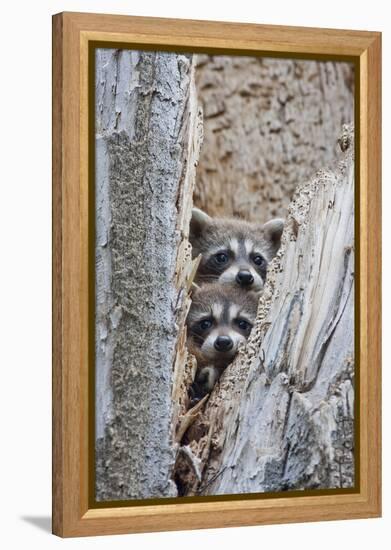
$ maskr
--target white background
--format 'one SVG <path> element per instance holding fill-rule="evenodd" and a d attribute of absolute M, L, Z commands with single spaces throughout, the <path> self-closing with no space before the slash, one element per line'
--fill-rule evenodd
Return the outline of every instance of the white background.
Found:
<path fill-rule="evenodd" d="M 61 540 L 50 534 L 51 482 L 51 15 L 64 10 L 231 21 L 383 31 L 384 87 L 384 175 L 384 341 L 388 341 L 390 326 L 390 257 L 388 243 L 391 221 L 387 206 L 391 203 L 389 154 L 390 146 L 389 114 L 391 53 L 385 1 L 358 2 L 299 0 L 215 2 L 210 0 L 74 1 L 37 1 L 6 0 L 1 7 L 0 109 L 1 169 L 0 214 L 0 259 L 1 385 L 0 401 L 1 435 L 0 496 L 1 516 L 0 543 L 3 548 L 73 548 L 129 548 L 145 549 L 158 545 L 159 549 L 208 549 L 220 544 L 240 547 L 305 549 L 390 547 L 385 533 L 390 531 L 390 420 L 391 401 L 388 397 L 390 349 L 384 349 L 384 464 L 388 465 L 384 471 L 384 518 L 380 519 L 151 534 Z"/>

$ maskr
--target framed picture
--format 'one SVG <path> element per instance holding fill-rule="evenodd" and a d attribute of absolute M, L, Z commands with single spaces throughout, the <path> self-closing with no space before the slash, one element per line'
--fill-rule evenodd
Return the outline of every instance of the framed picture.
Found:
<path fill-rule="evenodd" d="M 381 514 L 380 435 L 380 177 L 381 141 L 380 108 L 381 33 L 70 13 L 53 17 L 53 532 L 61 537 L 353 518 L 377 517 Z"/>

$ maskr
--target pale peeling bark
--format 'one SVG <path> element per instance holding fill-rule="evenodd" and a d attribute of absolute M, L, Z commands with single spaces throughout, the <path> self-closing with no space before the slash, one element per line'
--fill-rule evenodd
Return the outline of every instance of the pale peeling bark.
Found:
<path fill-rule="evenodd" d="M 334 171 L 321 171 L 311 180 L 298 188 L 290 206 L 280 252 L 270 266 L 264 293 L 260 300 L 257 321 L 246 347 L 224 373 L 201 414 L 187 434 L 182 451 L 189 466 L 182 493 L 208 495 L 238 493 L 253 493 L 285 490 L 352 487 L 354 483 L 354 188 L 353 133 L 347 127 L 340 143 L 346 154 Z"/>
<path fill-rule="evenodd" d="M 252 221 L 265 221 L 276 216 L 284 217 L 296 186 L 309 178 L 319 169 L 331 168 L 337 160 L 338 152 L 335 144 L 342 125 L 351 122 L 354 117 L 354 67 L 349 63 L 234 56 L 203 56 L 197 56 L 196 78 L 198 93 L 204 112 L 204 142 L 197 171 L 197 183 L 194 197 L 195 205 L 205 210 L 212 216 L 239 216 Z"/>
<path fill-rule="evenodd" d="M 187 293 L 193 268 L 187 236 L 191 212 L 195 170 L 201 138 L 201 125 L 195 90 L 192 56 L 152 52 L 100 49 L 96 53 L 96 377 L 96 497 L 99 501 L 170 496 L 177 496 L 177 489 L 171 478 L 175 458 L 174 429 L 178 412 L 171 399 L 174 369 L 177 378 L 178 363 L 184 364 L 186 352 L 184 348 L 183 325 L 189 303 Z"/>

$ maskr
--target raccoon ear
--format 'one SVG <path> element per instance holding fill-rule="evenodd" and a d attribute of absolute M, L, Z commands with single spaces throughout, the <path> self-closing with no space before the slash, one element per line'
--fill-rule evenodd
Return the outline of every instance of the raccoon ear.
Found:
<path fill-rule="evenodd" d="M 276 254 L 280 246 L 282 233 L 283 231 L 285 220 L 279 218 L 275 218 L 264 224 L 262 227 L 265 237 L 269 240 L 272 245 Z"/>
<path fill-rule="evenodd" d="M 197 208 L 192 208 L 192 216 L 190 224 L 190 241 L 195 238 L 199 237 L 203 230 L 205 226 L 211 222 L 211 218 L 206 213 L 201 210 Z"/>

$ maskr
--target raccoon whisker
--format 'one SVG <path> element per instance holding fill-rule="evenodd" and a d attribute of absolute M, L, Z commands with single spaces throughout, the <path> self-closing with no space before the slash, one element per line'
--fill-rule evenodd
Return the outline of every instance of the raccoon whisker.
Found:
<path fill-rule="evenodd" d="M 208 274 L 212 274 L 210 275 L 216 274 L 216 276 L 219 276 L 221 274 L 221 270 L 220 270 L 213 266 L 208 266 Z"/>
<path fill-rule="evenodd" d="M 218 280 L 219 276 L 219 274 L 213 275 L 215 274 L 211 274 L 207 275 L 199 275 L 198 280 L 201 281 L 207 282 L 210 281 L 214 281 Z"/>

